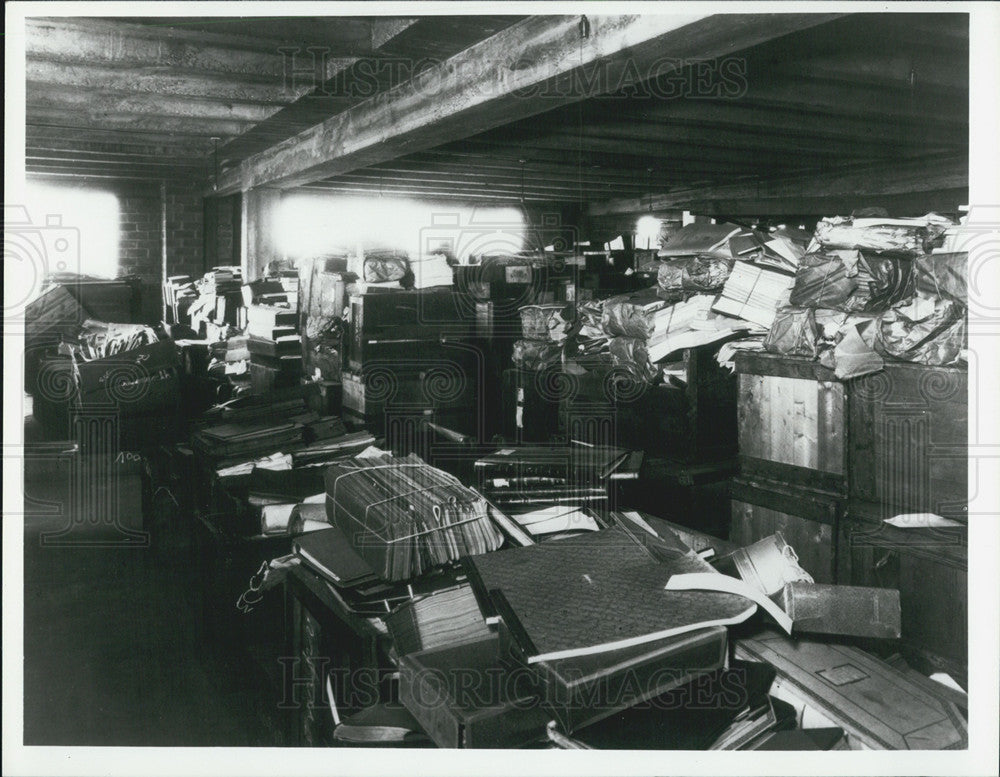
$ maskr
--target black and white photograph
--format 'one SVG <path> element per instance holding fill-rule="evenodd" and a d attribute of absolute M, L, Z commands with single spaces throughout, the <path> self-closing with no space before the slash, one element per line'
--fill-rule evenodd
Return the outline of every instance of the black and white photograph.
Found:
<path fill-rule="evenodd" d="M 975 2 L 437 2 L 11 2 L 5 6 L 3 775 L 803 775 L 997 775 L 1000 750 L 1000 358 L 1000 6 Z"/>

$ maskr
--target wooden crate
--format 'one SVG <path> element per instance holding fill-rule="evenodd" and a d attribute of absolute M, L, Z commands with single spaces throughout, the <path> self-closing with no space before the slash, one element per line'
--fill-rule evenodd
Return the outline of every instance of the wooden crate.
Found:
<path fill-rule="evenodd" d="M 880 519 L 901 513 L 930 511 L 965 522 L 967 514 L 968 489 L 968 375 L 966 370 L 905 364 L 888 364 L 883 371 L 851 381 L 849 392 L 849 490 L 851 498 L 882 506 Z"/>
<path fill-rule="evenodd" d="M 834 494 L 768 481 L 756 481 L 740 475 L 732 482 L 732 519 L 729 540 L 739 546 L 748 545 L 780 531 L 786 540 L 796 551 L 801 567 L 811 574 L 817 583 L 838 583 L 838 542 L 841 520 L 846 508 L 846 500 Z"/>
<path fill-rule="evenodd" d="M 883 524 L 878 517 L 881 513 L 877 505 L 851 500 L 842 530 L 840 572 L 842 582 L 865 586 L 896 588 L 900 593 L 902 624 L 902 645 L 909 661 L 924 672 L 945 670 L 961 680 L 967 672 L 968 652 L 968 617 L 967 532 L 964 528 L 943 530 L 901 529 Z"/>
<path fill-rule="evenodd" d="M 836 380 L 832 371 L 815 362 L 763 353 L 744 352 L 737 355 L 736 366 L 738 376 L 738 444 L 742 471 L 784 482 L 845 494 L 847 490 L 847 397 L 844 384 Z"/>

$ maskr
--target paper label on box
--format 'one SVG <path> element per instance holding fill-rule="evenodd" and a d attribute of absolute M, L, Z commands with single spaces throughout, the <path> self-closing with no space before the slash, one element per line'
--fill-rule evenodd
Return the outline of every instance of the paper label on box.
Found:
<path fill-rule="evenodd" d="M 531 282 L 531 275 L 529 266 L 521 266 L 513 265 L 505 267 L 505 279 L 507 283 L 518 283 L 527 284 Z"/>
<path fill-rule="evenodd" d="M 870 676 L 864 672 L 859 668 L 850 663 L 839 666 L 817 671 L 819 676 L 832 685 L 836 686 L 840 686 L 866 679 Z"/>

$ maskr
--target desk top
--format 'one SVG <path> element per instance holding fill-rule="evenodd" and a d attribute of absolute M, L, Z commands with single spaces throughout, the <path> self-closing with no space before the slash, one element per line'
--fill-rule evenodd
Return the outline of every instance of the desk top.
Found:
<path fill-rule="evenodd" d="M 335 587 L 303 564 L 299 564 L 290 568 L 285 585 L 297 596 L 305 593 L 316 601 L 323 609 L 346 625 L 360 637 L 367 639 L 376 639 L 388 635 L 383 620 L 375 616 L 367 617 L 353 610 L 347 601 L 336 591 Z"/>

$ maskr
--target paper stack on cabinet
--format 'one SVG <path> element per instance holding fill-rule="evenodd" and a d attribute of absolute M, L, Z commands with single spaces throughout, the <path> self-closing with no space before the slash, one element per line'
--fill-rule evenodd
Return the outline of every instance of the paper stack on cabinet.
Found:
<path fill-rule="evenodd" d="M 438 286 L 452 286 L 454 282 L 454 274 L 452 268 L 443 254 L 431 254 L 417 261 L 412 261 L 410 265 L 414 280 L 412 288 L 421 289 Z"/>
<path fill-rule="evenodd" d="M 712 309 L 718 312 L 746 320 L 764 327 L 770 327 L 776 315 L 778 308 L 788 304 L 788 300 L 795 276 L 760 267 L 744 262 L 737 262 L 718 299 Z"/>

